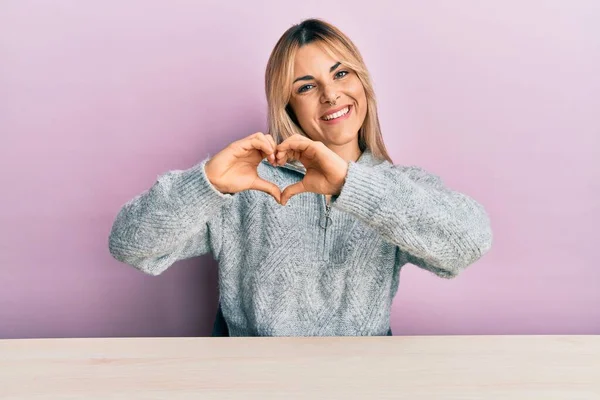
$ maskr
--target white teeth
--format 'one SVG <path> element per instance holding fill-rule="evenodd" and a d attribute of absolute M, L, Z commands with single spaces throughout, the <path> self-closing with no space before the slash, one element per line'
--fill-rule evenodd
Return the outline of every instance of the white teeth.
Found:
<path fill-rule="evenodd" d="M 328 115 L 322 118 L 325 120 L 329 120 L 333 119 L 338 118 L 344 115 L 349 111 L 349 107 L 347 107 L 333 114 Z"/>

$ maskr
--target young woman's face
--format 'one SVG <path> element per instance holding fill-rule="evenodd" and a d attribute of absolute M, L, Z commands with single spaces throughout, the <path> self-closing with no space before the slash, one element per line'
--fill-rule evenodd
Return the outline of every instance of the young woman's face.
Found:
<path fill-rule="evenodd" d="M 300 48 L 295 57 L 292 93 L 289 103 L 296 116 L 301 128 L 310 139 L 320 141 L 327 145 L 342 146 L 358 140 L 358 132 L 366 116 L 367 106 L 365 91 L 356 73 L 333 59 L 317 45 L 311 43 Z M 331 114 L 339 111 L 346 112 L 345 116 L 338 114 L 331 120 Z M 336 105 L 331 105 L 326 100 L 335 100 Z"/>

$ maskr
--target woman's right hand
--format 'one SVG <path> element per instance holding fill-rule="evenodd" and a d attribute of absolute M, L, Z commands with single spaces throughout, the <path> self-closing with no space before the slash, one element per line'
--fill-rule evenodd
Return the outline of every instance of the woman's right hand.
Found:
<path fill-rule="evenodd" d="M 281 192 L 278 186 L 259 177 L 257 171 L 259 164 L 265 157 L 275 166 L 275 151 L 276 145 L 272 136 L 258 132 L 254 134 L 234 142 L 229 145 L 209 160 L 205 165 L 206 175 L 215 188 L 221 192 L 231 194 L 251 189 L 266 192 L 272 196 L 280 203 Z"/>

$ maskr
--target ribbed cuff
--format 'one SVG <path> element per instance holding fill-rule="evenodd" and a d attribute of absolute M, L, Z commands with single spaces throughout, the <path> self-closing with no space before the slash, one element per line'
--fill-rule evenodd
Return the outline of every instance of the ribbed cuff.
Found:
<path fill-rule="evenodd" d="M 382 174 L 378 174 L 374 167 L 360 164 L 350 161 L 348 165 L 348 170 L 346 178 L 340 194 L 331 206 L 350 213 L 365 218 L 371 218 L 378 210 L 389 189 L 388 187 L 389 183 Z"/>
<path fill-rule="evenodd" d="M 191 168 L 182 172 L 182 176 L 174 184 L 175 188 L 181 199 L 183 204 L 189 205 L 193 209 L 201 211 L 204 213 L 217 210 L 233 198 L 233 195 L 220 193 L 209 180 L 206 174 L 205 167 L 206 163 L 210 160 L 210 156 Z"/>

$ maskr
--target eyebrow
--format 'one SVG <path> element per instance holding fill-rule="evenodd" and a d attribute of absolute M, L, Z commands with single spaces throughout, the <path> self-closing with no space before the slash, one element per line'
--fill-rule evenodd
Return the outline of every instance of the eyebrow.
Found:
<path fill-rule="evenodd" d="M 304 75 L 306 76 L 299 77 L 294 80 L 293 83 L 295 83 L 298 81 L 302 81 L 313 80 L 314 78 L 313 76 L 309 75 Z M 333 65 L 330 69 L 330 73 L 334 71 L 337 67 L 341 65 L 341 62 L 337 62 L 337 63 Z"/>

